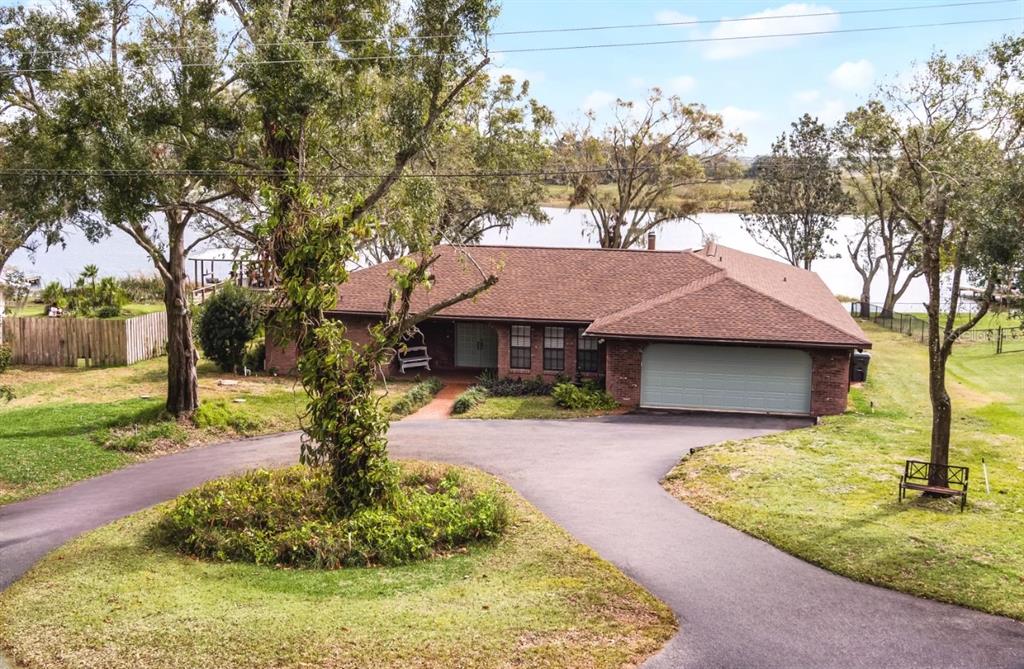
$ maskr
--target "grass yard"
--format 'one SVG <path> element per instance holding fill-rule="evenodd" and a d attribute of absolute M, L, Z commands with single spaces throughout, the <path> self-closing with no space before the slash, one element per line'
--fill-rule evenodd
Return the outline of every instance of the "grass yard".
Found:
<path fill-rule="evenodd" d="M 957 346 L 949 365 L 949 386 L 955 409 L 950 463 L 971 467 L 968 509 L 961 515 L 955 501 L 915 499 L 897 504 L 897 484 L 906 458 L 927 459 L 930 421 L 925 347 L 905 337 L 869 324 L 863 327 L 875 344 L 867 385 L 852 392 L 850 411 L 813 428 L 707 448 L 680 462 L 663 484 L 674 495 L 708 515 L 765 540 L 801 558 L 850 577 L 919 595 L 1024 620 L 1024 352 L 994 355 L 991 345 Z M 992 493 L 986 493 L 981 460 L 987 463 Z"/>
<path fill-rule="evenodd" d="M 461 414 L 453 414 L 451 418 L 464 419 L 472 418 L 479 419 L 558 419 L 577 418 L 601 415 L 605 415 L 612 412 L 601 410 L 571 410 L 559 407 L 551 396 L 517 396 L 513 397 L 489 397 L 480 404 Z"/>
<path fill-rule="evenodd" d="M 458 554 L 399 567 L 329 571 L 295 570 L 198 561 L 149 544 L 147 533 L 160 513 L 160 507 L 129 517 L 85 536 L 53 553 L 0 596 L 0 648 L 14 661 L 29 669 L 68 667 L 130 668 L 233 667 L 632 667 L 660 648 L 676 629 L 670 610 L 589 549 L 578 543 L 503 484 L 478 472 L 466 471 L 473 480 L 497 488 L 507 500 L 514 520 L 506 535 L 494 544 L 473 546 Z"/>
<path fill-rule="evenodd" d="M 979 329 L 1012 328 L 1021 327 L 1022 323 L 1020 318 L 1005 312 L 988 312 L 975 327 Z M 958 313 L 954 321 L 954 325 L 959 325 L 968 321 L 973 315 L 969 313 Z M 927 323 L 927 314 L 914 312 L 910 315 L 917 319 Z"/>
<path fill-rule="evenodd" d="M 132 302 L 123 306 L 121 315 L 116 319 L 126 319 L 131 317 L 164 311 L 165 307 L 163 303 L 137 302 Z M 15 309 L 8 305 L 8 315 L 19 317 L 46 317 L 44 311 L 45 305 L 37 303 L 28 303 L 24 307 Z"/>
<path fill-rule="evenodd" d="M 183 426 L 160 417 L 166 390 L 166 358 L 158 358 L 127 367 L 87 368 L 15 367 L 4 373 L 4 382 L 13 386 L 18 398 L 0 409 L 0 504 L 31 497 L 148 457 L 187 447 L 231 438 L 299 429 L 298 418 L 303 409 L 302 391 L 294 379 L 265 376 L 242 377 L 221 373 L 208 361 L 199 361 L 200 396 L 205 406 L 199 415 L 201 427 Z M 391 382 L 389 395 L 384 399 L 385 408 L 402 396 L 409 383 Z M 237 385 L 219 385 L 220 380 L 234 381 Z M 112 445 L 135 452 L 111 449 Z"/>

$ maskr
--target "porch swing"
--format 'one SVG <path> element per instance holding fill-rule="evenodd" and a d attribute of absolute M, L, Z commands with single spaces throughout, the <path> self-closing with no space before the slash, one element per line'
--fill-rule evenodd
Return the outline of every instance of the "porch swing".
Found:
<path fill-rule="evenodd" d="M 430 372 L 430 358 L 427 348 L 424 334 L 418 328 L 406 339 L 411 339 L 414 334 L 418 334 L 420 338 L 422 345 L 416 346 L 405 346 L 404 350 L 399 352 L 397 359 L 402 375 L 409 369 L 424 368 Z"/>

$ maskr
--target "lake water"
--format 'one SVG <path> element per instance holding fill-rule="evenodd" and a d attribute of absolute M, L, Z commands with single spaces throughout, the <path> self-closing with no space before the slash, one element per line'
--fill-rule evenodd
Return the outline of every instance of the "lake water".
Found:
<path fill-rule="evenodd" d="M 154 273 L 149 257 L 126 235 L 117 232 L 96 244 L 90 244 L 80 233 L 67 234 L 66 247 L 37 253 L 33 261 L 25 251 L 16 252 L 9 265 L 40 276 L 43 281 L 59 280 L 67 284 L 88 264 L 96 264 L 104 275 L 122 276 L 141 273 Z M 739 216 L 735 214 L 702 214 L 696 217 L 697 222 L 677 221 L 666 224 L 657 231 L 657 248 L 668 250 L 678 250 L 700 247 L 702 238 L 701 228 L 726 246 L 772 258 L 771 253 L 758 245 L 744 230 Z M 583 235 L 583 222 L 587 214 L 582 211 L 566 211 L 562 209 L 545 209 L 552 221 L 541 226 L 523 220 L 507 233 L 494 231 L 485 236 L 484 243 L 500 245 L 519 245 L 557 247 L 588 247 L 596 245 Z M 844 253 L 843 257 L 816 261 L 813 268 L 834 293 L 858 297 L 862 280 L 845 255 L 845 237 L 857 228 L 856 219 L 844 218 L 839 221 L 834 254 Z M 902 299 L 901 309 L 919 311 L 927 296 L 927 290 L 922 278 L 914 281 Z M 885 284 L 881 271 L 875 281 L 873 300 L 880 303 Z"/>

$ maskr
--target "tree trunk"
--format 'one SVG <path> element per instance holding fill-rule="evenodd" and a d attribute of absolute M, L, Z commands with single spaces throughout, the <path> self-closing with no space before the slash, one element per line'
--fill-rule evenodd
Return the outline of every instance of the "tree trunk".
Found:
<path fill-rule="evenodd" d="M 870 319 L 871 315 L 870 288 L 870 280 L 865 279 L 860 298 L 860 317 L 863 319 Z"/>
<path fill-rule="evenodd" d="M 941 274 L 941 267 L 938 248 L 927 248 L 925 252 L 925 272 L 929 290 L 928 315 L 929 391 L 932 410 L 932 421 L 930 462 L 939 465 L 948 465 L 952 410 L 951 401 L 945 385 L 946 364 L 948 356 L 943 345 L 943 334 L 940 328 Z M 947 483 L 947 474 L 944 467 L 930 468 L 929 477 L 929 485 L 946 487 Z"/>
<path fill-rule="evenodd" d="M 164 301 L 167 314 L 168 336 L 168 384 L 166 410 L 178 418 L 192 415 L 199 405 L 197 370 L 198 356 L 192 335 L 192 325 L 187 292 L 184 252 L 180 242 L 169 249 L 169 277 L 164 277 Z"/>

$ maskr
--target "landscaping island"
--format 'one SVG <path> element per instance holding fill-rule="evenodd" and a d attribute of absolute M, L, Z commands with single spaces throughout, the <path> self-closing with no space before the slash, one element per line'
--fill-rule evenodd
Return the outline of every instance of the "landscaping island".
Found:
<path fill-rule="evenodd" d="M 709 447 L 682 461 L 663 482 L 669 492 L 703 513 L 768 542 L 800 558 L 849 577 L 918 595 L 1024 620 L 1024 422 L 1024 353 L 994 354 L 991 345 L 958 344 L 949 362 L 949 390 L 956 409 L 950 463 L 971 467 L 967 510 L 960 514 L 958 500 L 914 497 L 900 505 L 897 500 L 897 485 L 905 459 L 928 459 L 929 419 L 926 347 L 907 337 L 865 323 L 864 328 L 875 343 L 867 385 L 852 390 L 852 408 L 844 415 L 825 419 L 819 427 Z M 986 492 L 982 461 L 987 464 L 991 493 Z"/>
<path fill-rule="evenodd" d="M 508 524 L 501 538 L 471 542 L 460 549 L 400 566 L 324 570 L 290 569 L 187 557 L 160 544 L 155 529 L 172 505 L 163 505 L 111 524 L 55 551 L 0 596 L 0 648 L 25 668 L 78 667 L 330 667 L 370 666 L 383 667 L 619 667 L 637 664 L 661 647 L 676 629 L 669 609 L 544 517 L 508 487 L 477 471 L 445 467 L 467 486 L 500 499 L 508 514 Z"/>

